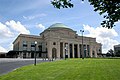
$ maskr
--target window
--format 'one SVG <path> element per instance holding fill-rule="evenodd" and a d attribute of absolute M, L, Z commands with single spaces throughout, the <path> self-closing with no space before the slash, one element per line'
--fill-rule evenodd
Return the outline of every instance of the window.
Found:
<path fill-rule="evenodd" d="M 53 45 L 56 45 L 56 42 L 53 42 Z"/>
<path fill-rule="evenodd" d="M 79 36 L 76 34 L 75 37 L 76 38 Z"/>
<path fill-rule="evenodd" d="M 31 47 L 31 51 L 35 51 L 35 47 Z"/>
<path fill-rule="evenodd" d="M 101 49 L 99 49 L 99 52 L 101 52 Z"/>
<path fill-rule="evenodd" d="M 31 51 L 35 51 L 35 42 L 31 42 Z"/>
<path fill-rule="evenodd" d="M 31 42 L 31 47 L 35 47 L 35 43 L 33 42 Z"/>
<path fill-rule="evenodd" d="M 23 47 L 27 47 L 27 41 L 23 41 Z"/>
<path fill-rule="evenodd" d="M 26 51 L 27 51 L 27 41 L 23 41 L 23 50 Z"/>
<path fill-rule="evenodd" d="M 23 47 L 23 51 L 27 51 L 27 47 Z"/>

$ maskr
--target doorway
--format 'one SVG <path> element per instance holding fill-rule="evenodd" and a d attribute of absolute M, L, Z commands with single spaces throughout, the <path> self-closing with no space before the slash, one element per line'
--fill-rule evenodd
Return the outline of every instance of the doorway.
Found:
<path fill-rule="evenodd" d="M 55 58 L 56 60 L 57 56 L 57 52 L 56 48 L 53 48 L 52 51 L 52 58 Z"/>

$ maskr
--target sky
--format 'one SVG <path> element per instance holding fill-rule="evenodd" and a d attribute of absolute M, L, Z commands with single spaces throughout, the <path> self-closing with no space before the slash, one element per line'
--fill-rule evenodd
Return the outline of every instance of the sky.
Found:
<path fill-rule="evenodd" d="M 119 44 L 120 44 L 120 21 L 119 21 L 115 23 L 116 25 L 115 27 L 111 29 L 104 28 L 99 24 L 104 20 L 103 16 L 99 15 L 99 13 L 94 11 L 94 8 L 86 0 L 83 2 L 79 0 L 72 0 L 74 4 L 74 6 L 73 8 L 65 9 L 58 9 L 54 8 L 51 4 L 51 0 L 0 0 L 0 52 L 8 52 L 8 51 L 13 49 L 13 41 L 16 39 L 19 34 L 23 34 L 38 35 L 43 31 L 49 27 L 50 27 L 50 25 L 57 23 L 62 23 L 66 25 L 70 28 L 77 32 L 77 34 L 79 34 L 81 36 L 80 30 L 84 30 L 84 36 L 86 36 L 96 38 L 96 40 L 97 42 L 102 44 L 102 52 L 105 53 L 110 49 L 113 49 L 113 46 Z"/>

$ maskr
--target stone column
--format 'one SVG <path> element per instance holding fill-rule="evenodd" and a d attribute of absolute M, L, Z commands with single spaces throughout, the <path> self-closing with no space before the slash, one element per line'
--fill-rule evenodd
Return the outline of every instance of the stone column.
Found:
<path fill-rule="evenodd" d="M 72 45 L 72 49 L 73 59 L 74 57 L 74 42 Z"/>
<path fill-rule="evenodd" d="M 21 54 L 20 51 L 18 57 L 21 58 Z"/>
<path fill-rule="evenodd" d="M 77 48 L 78 52 L 77 50 L 78 54 L 78 58 L 80 58 L 80 49 L 79 44 L 77 44 Z"/>
<path fill-rule="evenodd" d="M 89 56 L 88 55 L 87 50 L 87 45 L 85 45 L 85 50 L 86 56 L 85 57 Z"/>
<path fill-rule="evenodd" d="M 47 46 L 48 48 L 48 59 L 51 60 L 52 60 L 52 49 L 51 42 L 49 41 Z"/>
<path fill-rule="evenodd" d="M 63 58 L 65 58 L 65 43 L 63 41 Z"/>
<path fill-rule="evenodd" d="M 87 46 L 87 53 L 88 57 L 90 57 L 90 46 L 88 44 Z M 88 55 L 88 54 L 89 54 L 89 55 Z"/>
<path fill-rule="evenodd" d="M 60 42 L 58 42 L 57 47 L 57 58 L 60 59 Z"/>
<path fill-rule="evenodd" d="M 92 51 L 92 45 L 89 45 L 90 50 L 89 54 L 90 52 L 90 57 L 93 57 L 92 53 L 93 49 Z"/>
<path fill-rule="evenodd" d="M 29 51 L 29 58 L 31 58 L 31 53 Z"/>
<path fill-rule="evenodd" d="M 21 58 L 23 58 L 23 56 L 24 52 L 21 53 Z"/>
<path fill-rule="evenodd" d="M 68 45 L 68 58 L 70 58 L 70 51 L 69 42 Z"/>
<path fill-rule="evenodd" d="M 97 57 L 96 45 L 94 50 L 95 52 L 95 57 Z"/>

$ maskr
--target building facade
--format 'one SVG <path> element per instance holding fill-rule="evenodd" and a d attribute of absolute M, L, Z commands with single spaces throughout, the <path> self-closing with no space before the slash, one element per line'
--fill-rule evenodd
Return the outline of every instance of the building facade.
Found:
<path fill-rule="evenodd" d="M 120 51 L 120 44 L 116 45 L 114 47 L 114 52 L 115 54 Z"/>
<path fill-rule="evenodd" d="M 35 54 L 36 53 L 37 53 L 37 57 L 48 57 L 46 58 L 51 59 L 55 58 L 57 59 L 64 58 L 72 58 L 89 57 L 98 57 L 97 53 L 98 54 L 102 53 L 102 51 L 101 44 L 96 42 L 96 38 L 87 37 L 83 36 L 77 36 L 79 35 L 75 33 L 77 32 L 69 28 L 63 24 L 59 23 L 57 23 L 52 25 L 41 33 L 40 32 L 40 36 L 31 35 L 21 34 L 19 35 L 13 43 L 13 51 L 16 51 L 18 53 L 17 57 L 26 58 L 34 58 Z M 83 42 L 83 48 L 82 45 L 82 40 Z M 37 42 L 37 44 L 34 43 Z"/>

